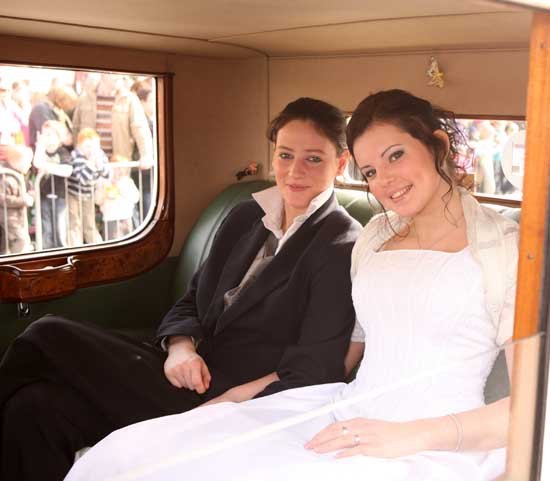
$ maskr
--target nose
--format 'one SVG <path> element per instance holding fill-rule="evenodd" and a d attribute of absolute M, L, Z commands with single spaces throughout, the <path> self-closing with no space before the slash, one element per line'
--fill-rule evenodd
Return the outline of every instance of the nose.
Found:
<path fill-rule="evenodd" d="M 299 178 L 304 176 L 305 174 L 306 169 L 306 165 L 304 160 L 299 158 L 294 158 L 289 168 L 288 173 L 290 177 L 292 177 Z"/>
<path fill-rule="evenodd" d="M 392 169 L 385 168 L 381 168 L 383 169 L 378 169 L 376 176 L 376 180 L 384 187 L 389 186 L 394 182 L 395 176 L 391 170 Z"/>

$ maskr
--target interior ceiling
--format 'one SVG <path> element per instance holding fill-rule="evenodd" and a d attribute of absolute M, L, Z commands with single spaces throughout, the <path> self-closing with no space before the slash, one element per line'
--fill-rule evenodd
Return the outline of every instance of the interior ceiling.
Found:
<path fill-rule="evenodd" d="M 531 13 L 517 6 L 482 0 L 185 0 L 119 0 L 108 2 L 92 2 L 85 0 L 25 0 L 2 2 L 0 6 L 0 33 L 65 41 L 100 44 L 205 56 L 240 57 L 264 55 L 273 57 L 374 52 L 436 48 L 484 48 L 527 47 L 529 39 Z"/>

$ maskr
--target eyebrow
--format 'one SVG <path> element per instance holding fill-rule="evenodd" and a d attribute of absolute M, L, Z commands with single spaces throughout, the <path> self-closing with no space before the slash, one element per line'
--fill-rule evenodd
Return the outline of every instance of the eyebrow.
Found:
<path fill-rule="evenodd" d="M 318 153 L 325 154 L 325 151 L 321 149 L 305 149 L 306 152 L 311 153 Z M 294 152 L 294 149 L 291 148 L 283 145 L 280 145 L 276 147 L 279 149 L 287 150 L 293 152 Z"/>
<path fill-rule="evenodd" d="M 401 146 L 403 144 L 393 144 L 389 146 L 381 153 L 380 157 L 382 158 L 385 155 L 388 150 L 392 148 L 397 146 Z M 366 165 L 358 168 L 362 171 L 367 168 L 370 168 L 371 166 L 370 164 L 366 164 Z"/>
<path fill-rule="evenodd" d="M 394 147 L 402 145 L 403 144 L 393 144 L 389 146 L 382 152 L 381 157 L 383 157 L 389 149 L 390 149 Z"/>

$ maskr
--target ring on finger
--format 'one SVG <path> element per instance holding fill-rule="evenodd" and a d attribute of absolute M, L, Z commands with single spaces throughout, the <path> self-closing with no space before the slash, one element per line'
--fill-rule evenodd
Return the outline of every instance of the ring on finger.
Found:
<path fill-rule="evenodd" d="M 359 434 L 355 434 L 353 437 L 353 441 L 355 446 L 359 446 L 361 442 L 361 440 Z"/>
<path fill-rule="evenodd" d="M 349 430 L 348 429 L 346 426 L 342 426 L 341 431 L 341 435 L 344 436 L 348 435 L 349 434 Z"/>

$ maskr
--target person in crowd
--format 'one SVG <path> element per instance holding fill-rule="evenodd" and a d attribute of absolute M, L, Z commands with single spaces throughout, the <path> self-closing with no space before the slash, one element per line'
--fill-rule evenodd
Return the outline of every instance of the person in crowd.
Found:
<path fill-rule="evenodd" d="M 17 254 L 33 250 L 28 230 L 27 208 L 32 206 L 34 202 L 33 196 L 27 192 L 24 177 L 30 168 L 33 154 L 29 147 L 19 145 L 1 147 L 5 150 L 6 166 L 22 176 L 11 175 L 8 170 L 0 170 L 0 254 Z"/>
<path fill-rule="evenodd" d="M 496 147 L 495 141 L 497 132 L 489 120 L 476 121 L 477 137 L 474 148 L 475 183 L 476 191 L 481 193 L 490 194 L 495 194 L 496 190 L 496 186 L 494 164 L 494 158 Z"/>
<path fill-rule="evenodd" d="M 21 129 L 21 125 L 15 113 L 15 105 L 12 99 L 12 92 L 10 83 L 4 78 L 0 78 L 0 145 L 7 145 L 24 144 L 24 139 Z"/>
<path fill-rule="evenodd" d="M 365 479 L 390 481 L 493 480 L 505 469 L 504 449 L 507 437 L 509 397 L 485 406 L 482 389 L 500 346 L 505 346 L 512 334 L 518 250 L 518 224 L 479 204 L 471 194 L 460 187 L 462 176 L 454 161 L 460 133 L 450 113 L 432 106 L 429 102 L 398 89 L 371 94 L 355 109 L 347 130 L 347 144 L 369 188 L 386 211 L 370 220 L 353 248 L 351 273 L 353 300 L 358 321 L 357 332 L 363 331 L 366 353 L 354 381 L 305 387 L 242 403 L 225 395 L 223 404 L 212 405 L 187 413 L 147 421 L 124 428 L 104 439 L 75 464 L 65 481 L 87 481 L 116 478 L 163 481 L 180 480 L 225 480 L 300 481 L 304 480 Z"/>
<path fill-rule="evenodd" d="M 517 129 L 517 124 L 513 122 L 494 121 L 493 126 L 496 132 L 495 141 L 496 146 L 494 151 L 493 158 L 495 181 L 495 194 L 500 195 L 507 195 L 513 193 L 516 189 L 507 178 L 503 171 L 502 160 L 503 151 L 509 139 L 514 133 L 510 128 L 511 125 Z"/>
<path fill-rule="evenodd" d="M 112 109 L 115 101 L 116 85 L 119 74 L 115 74 L 94 72 L 89 72 L 84 82 L 82 91 L 79 97 L 72 117 L 74 137 L 74 141 L 76 144 L 78 133 L 85 128 L 91 128 L 99 134 L 101 148 L 109 158 L 113 153 L 112 120 Z"/>
<path fill-rule="evenodd" d="M 272 121 L 268 137 L 276 143 L 273 161 L 277 185 L 254 195 L 254 200 L 239 203 L 226 217 L 214 238 L 211 253 L 194 276 L 185 295 L 167 313 L 158 330 L 155 346 L 103 331 L 92 323 L 78 323 L 50 315 L 35 322 L 11 344 L 0 365 L 0 396 L 1 418 L 0 473 L 3 481 L 59 481 L 70 468 L 76 450 L 94 444 L 114 429 L 145 419 L 186 411 L 208 401 L 217 402 L 227 398 L 238 402 L 300 386 L 344 380 L 344 360 L 355 318 L 351 300 L 349 275 L 351 250 L 361 226 L 338 205 L 333 188 L 334 179 L 344 170 L 348 155 L 345 145 L 345 116 L 337 108 L 319 100 L 302 98 L 292 102 Z"/>
<path fill-rule="evenodd" d="M 134 210 L 133 219 L 134 227 L 137 228 L 141 223 L 148 213 L 151 205 L 151 199 L 154 177 L 154 166 L 150 168 L 144 168 L 143 162 L 138 169 L 133 169 L 131 173 L 133 179 L 137 186 L 141 186 L 142 198 L 142 203 L 137 205 Z M 135 82 L 133 87 L 138 86 L 136 94 L 140 101 L 146 116 L 149 128 L 153 135 L 155 112 L 155 99 L 151 89 L 145 81 Z M 133 160 L 139 160 L 139 152 L 136 146 L 133 153 Z"/>
<path fill-rule="evenodd" d="M 139 169 L 133 169 L 131 174 L 134 181 L 141 191 L 141 200 L 135 208 L 134 213 L 134 227 L 136 228 L 147 214 L 151 203 L 151 179 L 154 169 L 152 133 L 144 109 L 135 92 L 128 88 L 128 77 L 120 74 L 101 73 L 90 73 L 85 81 L 83 91 L 78 100 L 73 116 L 74 132 L 87 127 L 95 130 L 100 135 L 102 148 L 108 157 L 115 154 L 140 162 Z M 142 85 L 141 83 L 134 83 L 131 87 Z"/>
<path fill-rule="evenodd" d="M 151 85 L 148 80 L 147 82 L 145 79 L 138 79 L 131 83 L 130 90 L 133 93 L 137 95 L 138 91 L 144 89 L 151 89 Z"/>
<path fill-rule="evenodd" d="M 35 151 L 33 163 L 38 172 L 39 180 L 39 196 L 37 193 L 37 220 L 41 234 L 37 248 L 48 249 L 68 246 L 67 227 L 68 218 L 67 207 L 67 178 L 72 174 L 72 164 L 71 155 L 64 143 L 69 133 L 64 123 L 54 120 L 48 120 L 43 123 L 41 131 L 37 136 L 35 144 Z"/>
<path fill-rule="evenodd" d="M 34 104 L 31 110 L 28 123 L 29 127 L 29 140 L 31 147 L 35 148 L 37 140 L 37 135 L 42 129 L 43 124 L 48 120 L 54 120 L 60 122 L 64 127 L 67 133 L 62 140 L 63 146 L 70 150 L 73 144 L 72 134 L 73 128 L 71 116 L 76 104 L 77 96 L 73 88 L 67 85 L 60 85 L 51 88 L 45 99 Z"/>
<path fill-rule="evenodd" d="M 22 137 L 21 143 L 30 147 L 29 124 L 28 126 L 30 114 L 32 109 L 31 96 L 31 92 L 29 88 L 27 79 L 13 82 L 12 87 L 12 98 L 14 102 L 14 113 L 20 125 L 20 129 Z"/>
<path fill-rule="evenodd" d="M 151 89 L 147 87 L 142 87 L 137 90 L 136 94 L 141 103 L 147 118 L 148 124 L 152 133 L 153 131 L 155 112 L 155 99 L 153 93 Z"/>
<path fill-rule="evenodd" d="M 84 128 L 78 134 L 76 146 L 72 153 L 72 172 L 68 180 L 69 222 L 69 242 L 71 246 L 80 246 L 84 244 L 99 243 L 103 240 L 96 224 L 96 213 L 94 197 L 94 191 L 97 181 L 101 178 L 105 179 L 109 177 L 110 171 L 107 158 L 100 146 L 100 137 L 92 128 Z"/>
<path fill-rule="evenodd" d="M 142 192 L 142 202 L 136 208 L 134 218 L 134 228 L 138 226 L 147 215 L 151 204 L 151 183 L 154 164 L 152 130 L 145 109 L 137 95 L 127 85 L 127 78 L 120 75 L 117 82 L 116 97 L 112 110 L 113 120 L 113 153 L 131 159 L 139 161 L 139 167 L 132 176 Z"/>
<path fill-rule="evenodd" d="M 100 207 L 102 213 L 104 225 L 104 234 L 105 240 L 114 240 L 130 234 L 133 230 L 132 217 L 135 205 L 139 202 L 140 193 L 133 180 L 130 175 L 130 167 L 124 165 L 129 160 L 121 156 L 113 155 L 110 162 L 111 172 L 109 179 L 98 182 L 95 193 L 96 193 L 95 201 Z"/>

